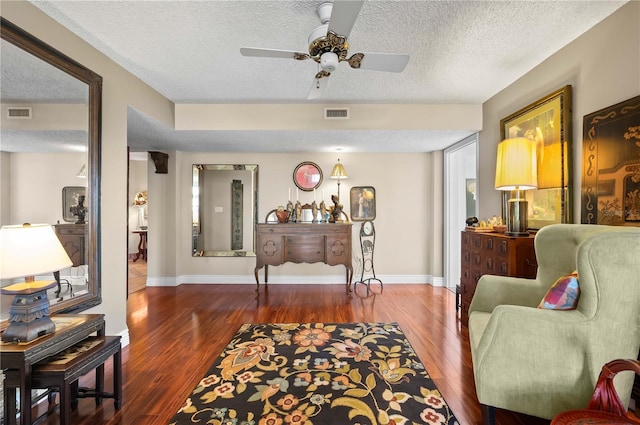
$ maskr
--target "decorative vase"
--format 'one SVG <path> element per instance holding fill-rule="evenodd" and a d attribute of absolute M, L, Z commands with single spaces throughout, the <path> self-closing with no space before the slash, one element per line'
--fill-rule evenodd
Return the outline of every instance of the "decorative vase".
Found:
<path fill-rule="evenodd" d="M 287 221 L 288 213 L 287 211 L 283 209 L 284 210 L 277 210 L 276 213 L 277 218 L 279 223 L 286 223 Z"/>

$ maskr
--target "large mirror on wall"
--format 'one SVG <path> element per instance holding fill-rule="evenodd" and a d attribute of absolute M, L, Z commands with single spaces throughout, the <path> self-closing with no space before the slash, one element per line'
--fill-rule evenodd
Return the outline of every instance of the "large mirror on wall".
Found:
<path fill-rule="evenodd" d="M 193 169 L 192 200 L 192 255 L 199 257 L 210 257 L 214 256 L 237 257 L 255 256 L 255 226 L 257 222 L 257 190 L 258 165 L 252 164 L 194 164 Z"/>
<path fill-rule="evenodd" d="M 39 280 L 57 280 L 57 285 L 47 291 L 51 313 L 72 313 L 84 310 L 101 303 L 100 236 L 100 147 L 102 78 L 98 75 L 5 19 L 1 18 L 0 80 L 0 102 L 2 107 L 1 138 L 0 152 L 2 163 L 0 225 L 5 226 L 27 223 L 51 225 L 74 265 L 44 276 L 34 276 Z M 8 319 L 7 312 L 14 295 L 4 295 L 0 296 L 0 320 Z M 2 287 L 24 279 L 1 280 Z"/>

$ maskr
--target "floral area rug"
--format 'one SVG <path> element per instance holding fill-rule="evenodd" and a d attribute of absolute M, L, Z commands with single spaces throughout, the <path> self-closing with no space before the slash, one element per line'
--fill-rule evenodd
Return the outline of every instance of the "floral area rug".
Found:
<path fill-rule="evenodd" d="M 361 323 L 339 324 L 307 323 L 288 323 L 284 324 L 244 324 L 171 420 L 170 425 L 202 424 L 223 425 L 314 425 L 459 424 L 415 353 L 411 345 L 396 323 Z"/>

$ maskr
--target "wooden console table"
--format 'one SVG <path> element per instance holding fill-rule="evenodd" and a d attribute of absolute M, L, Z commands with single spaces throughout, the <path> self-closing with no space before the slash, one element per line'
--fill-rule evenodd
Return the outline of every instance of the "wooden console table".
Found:
<path fill-rule="evenodd" d="M 136 255 L 133 260 L 134 262 L 141 258 L 145 261 L 147 261 L 147 230 L 136 230 L 131 232 L 139 235 L 138 251 Z"/>
<path fill-rule="evenodd" d="M 86 224 L 57 224 L 53 226 L 58 237 L 70 258 L 74 268 L 82 265 L 88 264 L 87 260 L 86 239 Z"/>
<path fill-rule="evenodd" d="M 67 224 L 57 224 L 53 226 L 57 236 L 72 261 L 72 267 L 77 267 L 88 264 L 87 258 L 86 241 L 86 224 L 77 224 L 69 223 Z M 59 295 L 61 291 L 61 284 L 60 271 L 53 271 L 54 277 L 57 283 L 57 288 L 56 295 Z M 65 281 L 69 286 L 71 288 L 69 281 Z"/>
<path fill-rule="evenodd" d="M 265 270 L 265 285 L 268 281 L 268 265 L 277 266 L 287 262 L 300 263 L 311 263 L 322 262 L 328 265 L 344 265 L 346 269 L 346 278 L 347 288 L 350 289 L 353 274 L 352 259 L 352 223 L 286 223 L 284 224 L 257 224 L 256 257 L 256 266 L 254 271 L 256 282 L 259 288 L 258 272 L 263 266 Z"/>
<path fill-rule="evenodd" d="M 17 413 L 15 408 L 16 404 L 16 388 L 20 389 L 20 423 L 24 425 L 31 425 L 32 421 L 31 376 L 33 364 L 70 347 L 83 340 L 95 332 L 99 336 L 104 336 L 104 314 L 81 314 L 77 315 L 63 314 L 57 314 L 50 317 L 56 325 L 56 331 L 27 343 L 16 343 L 0 342 L 0 363 L 3 370 L 15 370 L 19 376 L 19 387 L 8 387 L 3 382 L 5 395 L 4 415 L 7 424 L 15 424 Z M 5 322 L 0 330 L 4 330 L 9 323 Z"/>

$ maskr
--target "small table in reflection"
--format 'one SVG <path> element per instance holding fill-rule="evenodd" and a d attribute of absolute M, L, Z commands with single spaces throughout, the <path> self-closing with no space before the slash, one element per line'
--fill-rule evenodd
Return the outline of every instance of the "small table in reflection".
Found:
<path fill-rule="evenodd" d="M 133 260 L 134 262 L 141 258 L 145 261 L 147 261 L 147 230 L 136 230 L 131 233 L 139 234 L 140 240 L 138 246 L 138 251 L 136 255 Z"/>

